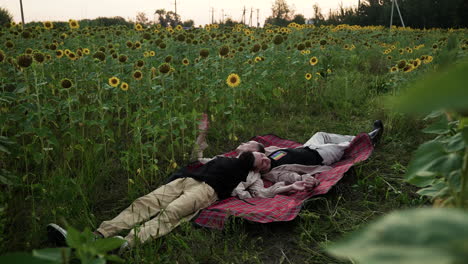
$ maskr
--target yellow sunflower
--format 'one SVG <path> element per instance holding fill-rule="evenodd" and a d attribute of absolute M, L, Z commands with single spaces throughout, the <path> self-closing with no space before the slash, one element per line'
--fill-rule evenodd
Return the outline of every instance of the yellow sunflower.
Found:
<path fill-rule="evenodd" d="M 89 55 L 90 54 L 90 50 L 88 48 L 84 48 L 83 51 L 83 52 L 85 55 Z"/>
<path fill-rule="evenodd" d="M 143 75 L 141 71 L 137 70 L 133 73 L 133 78 L 136 80 L 141 80 L 143 77 Z"/>
<path fill-rule="evenodd" d="M 43 21 L 43 25 L 45 29 L 49 30 L 53 28 L 53 23 L 49 21 L 45 21 L 44 23 Z"/>
<path fill-rule="evenodd" d="M 120 87 L 122 91 L 126 91 L 130 88 L 129 87 L 128 83 L 124 82 L 123 81 Z"/>
<path fill-rule="evenodd" d="M 138 24 L 135 24 L 134 28 L 136 29 L 134 30 L 141 31 L 143 30 L 143 26 L 141 24 L 137 23 Z"/>
<path fill-rule="evenodd" d="M 69 21 L 69 25 L 71 29 L 78 29 L 80 26 L 78 22 L 78 21 L 71 19 Z"/>
<path fill-rule="evenodd" d="M 189 61 L 187 58 L 185 58 L 182 60 L 182 64 L 186 66 L 189 65 L 190 62 Z"/>
<path fill-rule="evenodd" d="M 115 87 L 117 87 L 119 85 L 120 81 L 117 77 L 113 76 L 114 77 L 109 78 L 108 82 L 110 86 Z"/>
<path fill-rule="evenodd" d="M 306 80 L 310 80 L 312 78 L 312 74 L 311 73 L 307 73 L 306 72 L 305 77 Z"/>
<path fill-rule="evenodd" d="M 313 66 L 317 64 L 318 62 L 318 61 L 317 57 L 313 56 L 315 57 L 310 58 L 309 62 L 311 66 L 312 65 Z"/>
<path fill-rule="evenodd" d="M 229 75 L 226 80 L 227 85 L 231 87 L 237 87 L 240 83 L 241 81 L 239 75 L 238 75 L 234 73 L 233 73 Z"/>

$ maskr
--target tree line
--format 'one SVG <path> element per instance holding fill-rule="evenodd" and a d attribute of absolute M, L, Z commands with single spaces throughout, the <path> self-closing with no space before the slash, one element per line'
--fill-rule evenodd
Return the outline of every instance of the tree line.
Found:
<path fill-rule="evenodd" d="M 405 25 L 414 28 L 457 28 L 468 27 L 468 1 L 464 0 L 399 0 L 397 2 Z M 337 10 L 330 12 L 326 19 L 318 6 L 314 6 L 314 15 L 313 19 L 316 24 L 345 24 L 365 26 L 376 25 L 380 25 L 389 26 L 391 17 L 392 0 L 365 0 L 357 7 L 343 8 L 342 6 Z M 398 26 L 402 26 L 396 5 L 394 7 L 392 24 Z"/>

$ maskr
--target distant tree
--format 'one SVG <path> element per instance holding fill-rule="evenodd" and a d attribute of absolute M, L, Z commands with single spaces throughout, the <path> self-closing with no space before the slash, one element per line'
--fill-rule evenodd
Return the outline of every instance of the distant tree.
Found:
<path fill-rule="evenodd" d="M 7 9 L 0 7 L 0 26 L 11 23 L 11 22 L 13 19 L 12 15 L 11 14 Z"/>
<path fill-rule="evenodd" d="M 183 28 L 184 27 L 186 27 L 190 28 L 194 26 L 194 21 L 190 19 L 191 20 L 187 20 L 182 23 Z"/>
<path fill-rule="evenodd" d="M 155 16 L 157 13 L 158 17 L 158 23 L 165 27 L 170 26 L 174 27 L 181 23 L 181 20 L 179 15 L 171 11 L 167 11 L 164 9 L 159 9 L 154 12 Z"/>
<path fill-rule="evenodd" d="M 304 16 L 305 15 L 300 14 L 296 14 L 292 20 L 291 22 L 294 22 L 298 24 L 305 24 L 306 20 Z"/>
<path fill-rule="evenodd" d="M 265 20 L 265 24 L 270 24 L 274 25 L 285 26 L 289 23 L 291 18 L 294 14 L 294 11 L 290 8 L 286 2 L 286 0 L 275 0 L 275 1 L 272 7 L 272 15 Z"/>
<path fill-rule="evenodd" d="M 321 9 L 317 3 L 316 3 L 313 5 L 314 15 L 313 19 L 315 24 L 318 24 L 324 21 L 325 20 L 323 15 L 321 11 Z"/>
<path fill-rule="evenodd" d="M 149 24 L 149 20 L 148 18 L 144 12 L 138 12 L 136 18 L 136 23 L 138 23 L 142 25 L 149 25 L 150 23 Z"/>
<path fill-rule="evenodd" d="M 231 19 L 233 18 L 227 18 L 224 22 L 220 24 L 220 26 L 231 27 L 235 26 L 237 24 L 241 24 L 241 22 L 233 20 Z"/>

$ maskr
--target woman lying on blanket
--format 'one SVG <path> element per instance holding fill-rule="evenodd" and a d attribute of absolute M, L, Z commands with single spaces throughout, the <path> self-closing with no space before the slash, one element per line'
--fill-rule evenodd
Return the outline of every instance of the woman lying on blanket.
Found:
<path fill-rule="evenodd" d="M 271 146 L 266 148 L 260 143 L 255 141 L 250 141 L 240 144 L 235 151 L 239 154 L 245 151 L 252 151 L 255 157 L 255 166 L 258 171 L 249 173 L 246 181 L 239 184 L 232 193 L 232 196 L 237 196 L 241 199 L 255 197 L 273 197 L 277 194 L 291 191 L 295 191 L 314 188 L 320 183 L 312 175 L 332 169 L 330 165 L 340 160 L 344 154 L 344 150 L 348 147 L 354 136 L 334 134 L 322 132 L 318 132 L 313 135 L 304 145 L 296 148 L 280 148 L 275 146 Z M 199 126 L 201 132 L 196 142 L 197 156 L 199 161 L 203 163 L 210 160 L 203 157 L 203 150 L 208 146 L 205 139 L 208 126 L 208 120 L 205 114 Z M 374 124 L 373 130 L 369 134 L 374 144 L 378 141 L 383 132 L 383 123 L 378 119 Z M 262 177 L 275 184 L 267 188 L 264 187 Z"/>

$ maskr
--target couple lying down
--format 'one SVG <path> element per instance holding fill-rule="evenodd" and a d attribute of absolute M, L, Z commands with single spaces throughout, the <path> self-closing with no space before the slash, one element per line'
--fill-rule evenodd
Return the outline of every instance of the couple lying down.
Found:
<path fill-rule="evenodd" d="M 114 237 L 123 230 L 131 230 L 123 240 L 122 251 L 134 246 L 137 240 L 141 243 L 160 237 L 167 234 L 180 224 L 181 220 L 193 217 L 198 211 L 207 207 L 215 202 L 229 197 L 233 195 L 241 198 L 260 197 L 272 197 L 279 193 L 313 188 L 320 183 L 314 178 L 313 174 L 328 170 L 330 165 L 340 160 L 345 150 L 355 136 L 340 135 L 321 132 L 316 133 L 301 147 L 280 149 L 276 147 L 266 147 L 255 141 L 244 142 L 235 149 L 239 156 L 233 158 L 220 156 L 210 159 L 203 159 L 203 150 L 207 147 L 205 137 L 208 126 L 206 115 L 199 126 L 201 133 L 197 139 L 197 149 L 194 153 L 203 165 L 193 170 L 183 169 L 179 170 L 170 177 L 170 181 L 148 194 L 137 199 L 117 216 L 111 220 L 102 222 L 98 229 L 94 233 L 97 238 Z M 67 234 L 66 230 L 55 224 L 47 225 L 49 239 L 63 245 Z M 379 120 L 374 123 L 374 128 L 369 135 L 375 145 L 383 132 L 383 124 Z M 264 189 L 261 177 L 272 182 L 272 186 Z"/>

